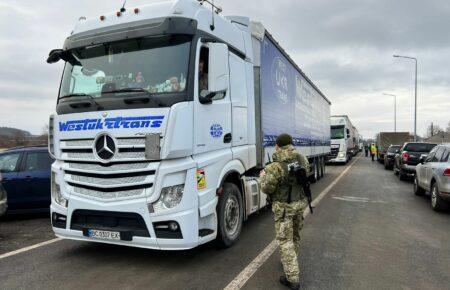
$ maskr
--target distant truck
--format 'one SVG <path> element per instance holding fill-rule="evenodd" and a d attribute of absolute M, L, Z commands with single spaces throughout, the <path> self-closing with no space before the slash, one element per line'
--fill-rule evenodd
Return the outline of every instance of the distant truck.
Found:
<path fill-rule="evenodd" d="M 381 163 L 383 163 L 386 152 L 390 145 L 402 145 L 406 142 L 412 141 L 409 133 L 407 132 L 381 132 L 377 134 L 376 147 L 377 145 L 377 160 Z"/>
<path fill-rule="evenodd" d="M 331 152 L 330 156 L 329 163 L 347 163 L 358 151 L 357 133 L 356 129 L 352 124 L 348 116 L 343 115 L 341 116 L 331 116 Z"/>

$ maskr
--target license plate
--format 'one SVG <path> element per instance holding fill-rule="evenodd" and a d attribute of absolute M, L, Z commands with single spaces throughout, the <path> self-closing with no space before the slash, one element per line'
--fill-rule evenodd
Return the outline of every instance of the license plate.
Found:
<path fill-rule="evenodd" d="M 101 230 L 97 230 L 89 229 L 88 232 L 88 237 L 100 239 L 119 240 L 120 240 L 120 232 L 105 231 Z"/>

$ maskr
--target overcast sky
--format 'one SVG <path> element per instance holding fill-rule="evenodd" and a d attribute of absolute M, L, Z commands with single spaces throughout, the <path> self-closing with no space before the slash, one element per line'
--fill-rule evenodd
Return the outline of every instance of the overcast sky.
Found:
<path fill-rule="evenodd" d="M 393 59 L 393 53 L 414 56 L 419 59 L 418 94 L 418 134 L 425 134 L 426 127 L 432 122 L 445 128 L 450 119 L 450 39 L 448 30 L 450 26 L 450 1 L 434 0 L 279 0 L 215 0 L 223 6 L 223 15 L 243 15 L 262 22 L 297 63 L 332 102 L 332 114 L 347 114 L 364 137 L 373 137 L 376 132 L 393 130 L 393 98 L 381 93 L 397 94 L 398 109 L 397 124 L 398 131 L 413 131 L 414 85 L 414 62 L 402 59 Z M 48 65 L 45 61 L 49 51 L 54 48 L 61 48 L 64 41 L 80 16 L 93 17 L 118 9 L 124 1 L 102 0 L 52 0 L 0 0 L 0 126 L 18 127 L 38 135 L 54 109 L 63 64 Z M 153 0 L 128 0 L 127 7 L 138 6 Z"/>

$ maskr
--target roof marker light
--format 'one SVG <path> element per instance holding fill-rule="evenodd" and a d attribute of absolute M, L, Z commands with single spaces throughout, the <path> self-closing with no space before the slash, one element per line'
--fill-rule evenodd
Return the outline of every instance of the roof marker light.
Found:
<path fill-rule="evenodd" d="M 138 14 L 140 12 L 139 8 L 135 8 L 134 11 L 135 14 Z"/>
<path fill-rule="evenodd" d="M 117 13 L 116 11 L 116 16 L 119 17 L 123 14 L 119 11 Z"/>
<path fill-rule="evenodd" d="M 103 21 L 105 20 L 105 16 L 103 14 L 101 17 L 100 15 L 100 20 Z"/>

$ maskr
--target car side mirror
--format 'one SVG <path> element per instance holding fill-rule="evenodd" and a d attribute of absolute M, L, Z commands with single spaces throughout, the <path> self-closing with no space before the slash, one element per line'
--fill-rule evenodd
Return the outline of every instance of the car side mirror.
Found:
<path fill-rule="evenodd" d="M 229 87 L 229 65 L 228 60 L 229 56 L 228 47 L 226 44 L 220 43 L 208 43 L 209 56 L 208 85 L 209 91 L 203 91 L 199 99 L 201 104 L 210 104 L 214 99 L 218 95 L 225 95 Z"/>
<path fill-rule="evenodd" d="M 426 160 L 428 156 L 429 155 L 423 154 L 421 156 L 420 154 L 419 163 L 421 164 L 425 163 Z"/>

